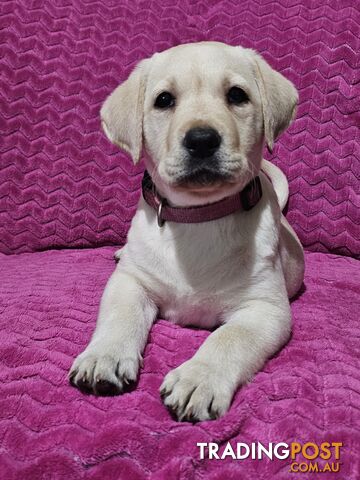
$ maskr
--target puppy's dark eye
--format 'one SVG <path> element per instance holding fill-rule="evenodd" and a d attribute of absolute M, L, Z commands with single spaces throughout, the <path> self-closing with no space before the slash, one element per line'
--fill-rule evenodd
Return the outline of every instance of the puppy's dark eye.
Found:
<path fill-rule="evenodd" d="M 234 87 L 229 88 L 231 89 L 227 92 L 227 99 L 230 104 L 239 105 L 243 103 L 249 102 L 249 98 L 245 91 L 238 87 Z"/>
<path fill-rule="evenodd" d="M 174 106 L 175 104 L 175 97 L 170 93 L 165 91 L 165 92 L 160 93 L 157 97 L 154 105 L 156 108 L 163 109 L 169 108 Z"/>

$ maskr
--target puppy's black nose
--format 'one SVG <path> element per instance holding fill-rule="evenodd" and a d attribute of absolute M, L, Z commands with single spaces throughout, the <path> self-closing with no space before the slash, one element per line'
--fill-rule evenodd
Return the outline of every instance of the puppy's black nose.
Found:
<path fill-rule="evenodd" d="M 189 151 L 190 155 L 194 157 L 201 158 L 209 157 L 215 153 L 218 149 L 221 143 L 221 138 L 218 132 L 212 128 L 197 127 L 189 130 L 186 134 L 184 140 L 184 144 L 185 148 Z"/>

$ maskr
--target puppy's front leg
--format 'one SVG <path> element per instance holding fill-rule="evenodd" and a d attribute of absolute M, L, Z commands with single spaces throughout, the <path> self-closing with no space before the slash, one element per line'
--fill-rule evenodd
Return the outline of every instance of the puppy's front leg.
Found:
<path fill-rule="evenodd" d="M 247 381 L 263 366 L 264 362 L 278 350 L 289 338 L 291 326 L 288 298 L 284 298 L 283 306 L 279 306 L 270 301 L 262 300 L 251 300 L 227 318 L 226 323 L 209 336 L 194 356 L 182 365 L 168 373 L 160 389 L 164 402 L 177 416 L 181 420 L 200 421 L 216 418 L 224 414 L 227 410 L 237 387 Z"/>
<path fill-rule="evenodd" d="M 85 351 L 78 356 L 71 367 L 69 378 L 73 385 L 83 390 L 99 395 L 120 394 L 126 384 L 136 380 L 142 353 L 147 339 L 150 328 L 156 316 L 156 307 L 148 297 L 144 289 L 134 277 L 122 271 L 120 264 L 110 278 L 103 293 L 96 328 L 91 340 Z"/>

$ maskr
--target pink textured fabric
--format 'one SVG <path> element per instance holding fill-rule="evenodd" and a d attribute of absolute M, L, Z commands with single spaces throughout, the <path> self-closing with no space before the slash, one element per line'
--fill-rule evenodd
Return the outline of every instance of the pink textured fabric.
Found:
<path fill-rule="evenodd" d="M 67 383 L 66 375 L 73 359 L 86 345 L 94 328 L 100 295 L 114 264 L 112 256 L 114 249 L 106 248 L 75 251 L 53 251 L 16 255 L 0 255 L 0 328 L 2 333 L 0 347 L 0 478 L 13 480 L 78 479 L 125 479 L 186 480 L 203 479 L 284 480 L 301 477 L 289 472 L 289 461 L 270 461 L 200 460 L 196 442 L 260 442 L 325 441 L 343 442 L 341 474 L 318 474 L 324 480 L 357 480 L 359 476 L 360 421 L 359 368 L 359 298 L 356 294 L 360 280 L 359 263 L 352 258 L 320 253 L 307 253 L 306 292 L 292 303 L 293 335 L 288 345 L 272 359 L 251 383 L 239 390 L 228 413 L 221 420 L 192 424 L 175 422 L 161 402 L 158 390 L 165 373 L 193 355 L 209 332 L 179 327 L 160 320 L 153 327 L 145 353 L 144 364 L 136 390 L 119 397 L 100 398 L 84 395 Z M 305 480 L 315 476 L 302 474 Z"/>
<path fill-rule="evenodd" d="M 315 0 L 243 1 L 202 1 L 182 0 L 175 3 L 163 0 L 135 1 L 14 0 L 1 3 L 0 113 L 1 131 L 0 157 L 0 251 L 7 253 L 43 250 L 51 247 L 90 246 L 123 243 L 139 196 L 141 166 L 133 169 L 128 158 L 111 146 L 99 129 L 99 107 L 108 94 L 123 80 L 140 59 L 179 43 L 213 39 L 255 48 L 274 66 L 294 82 L 300 93 L 300 104 L 296 122 L 277 144 L 272 158 L 286 173 L 290 181 L 291 196 L 288 216 L 305 246 L 313 250 L 330 251 L 351 255 L 359 253 L 359 144 L 358 140 L 359 110 L 359 4 L 353 0 L 319 2 Z"/>

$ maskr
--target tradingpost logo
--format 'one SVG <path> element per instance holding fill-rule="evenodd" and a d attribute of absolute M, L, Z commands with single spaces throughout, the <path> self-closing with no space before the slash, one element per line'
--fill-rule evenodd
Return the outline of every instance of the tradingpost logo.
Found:
<path fill-rule="evenodd" d="M 341 465 L 340 459 L 343 442 L 326 442 L 318 443 L 309 441 L 304 443 L 294 442 L 288 444 L 283 442 L 264 444 L 260 442 L 254 442 L 250 444 L 240 442 L 233 445 L 229 442 L 222 448 L 216 443 L 211 443 L 201 442 L 197 443 L 200 459 L 208 459 L 223 460 L 229 457 L 235 460 L 244 460 L 248 458 L 259 460 L 267 458 L 272 461 L 276 459 L 289 462 L 289 472 L 294 473 L 319 473 L 328 472 L 339 473 Z"/>

